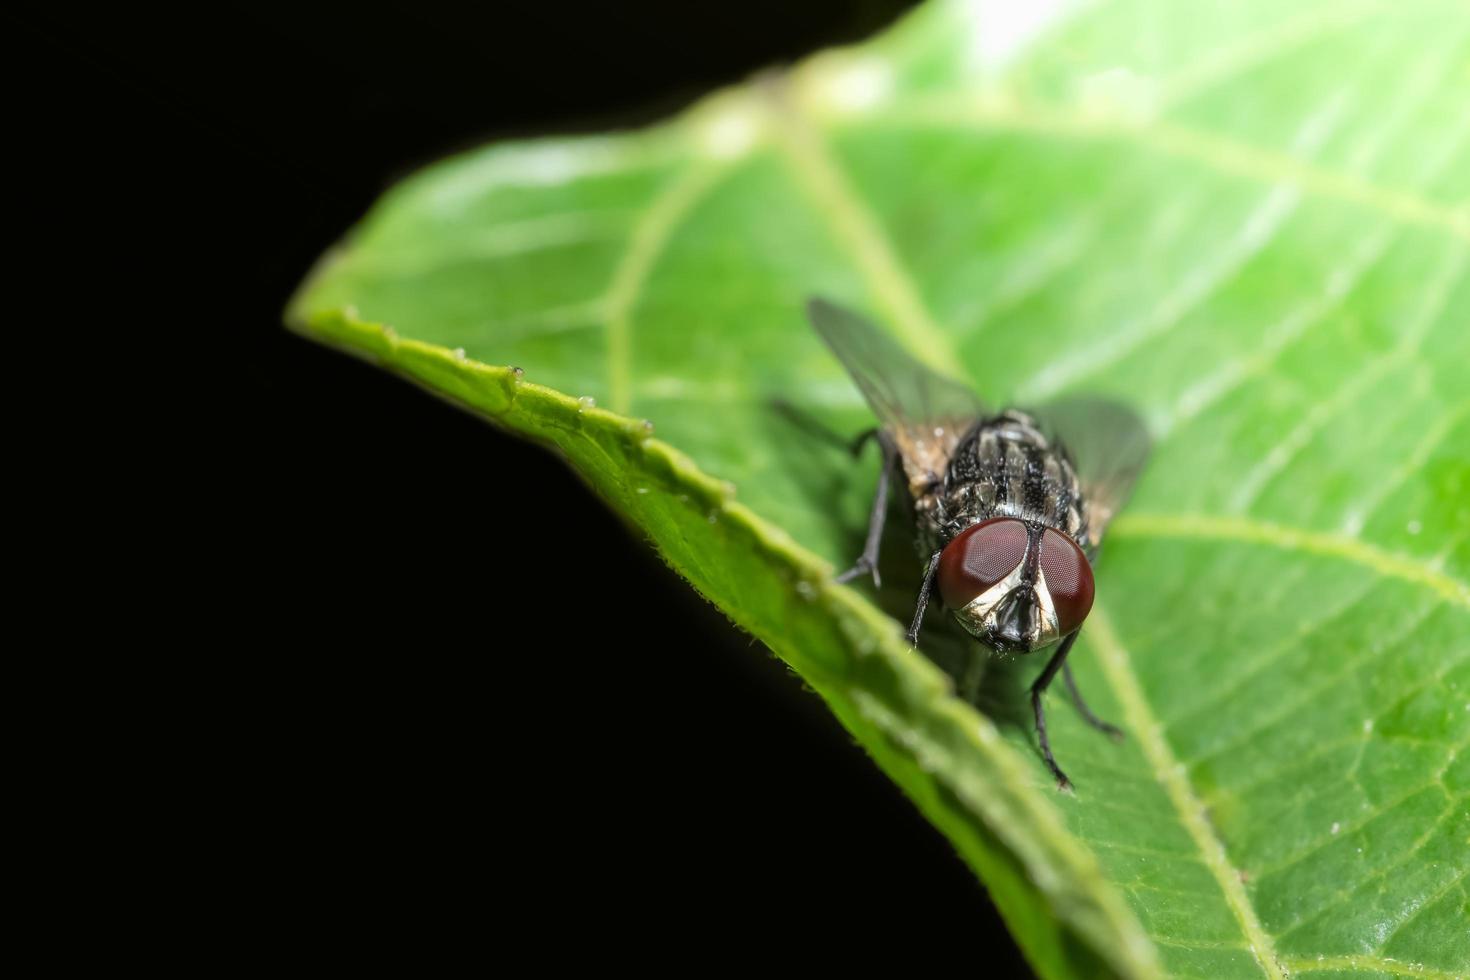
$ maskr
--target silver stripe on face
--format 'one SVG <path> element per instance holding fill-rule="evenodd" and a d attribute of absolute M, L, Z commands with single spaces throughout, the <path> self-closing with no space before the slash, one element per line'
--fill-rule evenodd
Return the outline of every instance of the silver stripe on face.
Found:
<path fill-rule="evenodd" d="M 998 632 L 996 613 L 1002 601 L 1016 589 L 1028 588 L 1024 582 L 1025 561 L 1021 561 L 1009 575 L 954 613 L 968 632 L 981 637 Z M 1034 635 L 1024 637 L 1031 651 L 1046 646 L 1060 637 L 1059 623 L 1050 592 L 1045 580 L 1044 570 L 1038 565 L 1035 593 L 1041 614 Z"/>

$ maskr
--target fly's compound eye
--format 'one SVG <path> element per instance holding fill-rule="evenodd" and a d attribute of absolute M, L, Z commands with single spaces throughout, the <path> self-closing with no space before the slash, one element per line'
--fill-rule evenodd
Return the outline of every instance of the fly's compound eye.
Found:
<path fill-rule="evenodd" d="M 1081 625 L 1090 611 L 1094 598 L 1094 581 L 1089 561 L 1078 545 L 1066 535 L 1049 528 L 1044 531 L 1041 542 L 1040 564 L 1057 617 L 1059 630 L 1063 635 L 1070 633 Z"/>
<path fill-rule="evenodd" d="M 1015 518 L 993 518 L 968 528 L 952 540 L 942 552 L 937 573 L 938 587 L 946 606 L 957 611 L 1010 575 L 1025 558 L 1028 535 L 1025 525 Z"/>

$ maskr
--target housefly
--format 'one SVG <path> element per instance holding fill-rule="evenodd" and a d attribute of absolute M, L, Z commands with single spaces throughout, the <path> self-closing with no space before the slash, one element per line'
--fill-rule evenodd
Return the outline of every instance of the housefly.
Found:
<path fill-rule="evenodd" d="M 807 309 L 814 328 L 848 371 L 880 423 L 877 434 L 883 460 L 864 549 L 856 564 L 836 579 L 842 583 L 868 573 L 878 584 L 877 555 L 886 513 L 889 475 L 897 463 L 908 489 L 924 573 L 908 638 L 915 645 L 933 592 L 968 632 L 994 652 L 1022 654 L 1058 645 L 1029 691 L 1042 755 L 1063 789 L 1071 785 L 1054 758 L 1047 735 L 1042 695 L 1060 669 L 1082 716 L 1093 726 L 1116 736 L 1122 733 L 1093 714 L 1080 696 L 1066 659 L 1094 602 L 1092 566 L 1105 528 L 1130 491 L 1149 451 L 1149 435 L 1137 415 L 1121 405 L 1097 399 L 1070 399 L 1034 409 L 990 410 L 970 389 L 921 365 L 868 320 L 824 300 L 812 299 Z"/>

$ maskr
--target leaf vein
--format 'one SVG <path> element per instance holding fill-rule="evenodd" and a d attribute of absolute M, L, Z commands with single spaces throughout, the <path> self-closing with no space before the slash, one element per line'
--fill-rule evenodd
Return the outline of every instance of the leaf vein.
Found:
<path fill-rule="evenodd" d="M 1409 913 L 1403 920 L 1396 924 L 1392 932 L 1384 939 L 1379 948 L 1384 948 L 1405 928 L 1427 910 L 1433 907 L 1446 896 L 1458 888 L 1470 875 L 1470 866 L 1429 896 Z"/>
<path fill-rule="evenodd" d="M 1425 980 L 1463 980 L 1463 975 L 1422 965 L 1377 956 L 1359 955 L 1290 959 L 1285 964 L 1294 972 L 1345 971 L 1387 973 L 1398 976 L 1427 978 Z"/>
<path fill-rule="evenodd" d="M 1386 233 L 1369 238 L 1346 265 L 1331 272 L 1320 294 L 1292 311 L 1268 331 L 1256 350 L 1245 356 L 1233 359 L 1183 392 L 1159 433 L 1161 439 L 1183 422 L 1187 422 L 1253 379 L 1271 372 L 1282 352 L 1337 310 L 1357 285 L 1381 260 L 1388 251 L 1393 237 Z"/>
<path fill-rule="evenodd" d="M 649 275 L 668 241 L 682 220 L 715 184 L 724 171 L 721 166 L 702 161 L 690 165 L 664 185 L 635 224 L 628 247 L 614 272 L 602 303 L 606 315 L 609 405 L 618 413 L 628 413 L 632 406 L 631 376 L 632 342 L 631 312 Z"/>
<path fill-rule="evenodd" d="M 1359 539 L 1336 533 L 1314 531 L 1238 515 L 1223 516 L 1195 513 L 1132 513 L 1124 512 L 1108 529 L 1113 537 L 1194 540 L 1220 540 L 1271 546 L 1279 549 L 1342 559 L 1365 567 L 1385 578 L 1395 578 L 1424 586 L 1457 606 L 1470 609 L 1470 585 L 1419 559 L 1384 550 Z"/>
<path fill-rule="evenodd" d="M 1453 800 L 1438 814 L 1434 823 L 1412 842 L 1403 859 L 1356 881 L 1352 886 L 1339 890 L 1331 895 L 1323 906 L 1311 913 L 1294 920 L 1279 933 L 1279 937 L 1285 937 L 1336 909 L 1343 901 L 1383 879 L 1404 866 L 1434 835 L 1444 823 L 1445 818 L 1453 814 L 1455 809 Z M 1467 872 L 1462 871 L 1455 880 L 1463 879 Z"/>
<path fill-rule="evenodd" d="M 1244 476 L 1230 502 L 1230 509 L 1238 514 L 1249 510 L 1267 484 L 1288 467 L 1313 438 L 1345 409 L 1355 404 L 1363 390 L 1418 353 L 1420 342 L 1429 334 L 1444 312 L 1449 294 L 1465 264 L 1465 249 L 1457 248 L 1435 283 L 1428 289 L 1427 298 L 1412 327 L 1390 353 L 1372 360 L 1367 367 L 1345 382 L 1338 385 L 1332 397 L 1320 403 Z"/>
<path fill-rule="evenodd" d="M 1344 533 L 1356 534 L 1377 510 L 1406 480 L 1419 471 L 1438 447 L 1459 422 L 1470 413 L 1470 400 L 1466 400 L 1433 422 L 1404 462 L 1394 469 L 1387 480 L 1348 508 L 1343 524 Z"/>
<path fill-rule="evenodd" d="M 1177 123 L 1136 120 L 1026 102 L 1013 98 L 983 100 L 972 97 L 965 99 L 926 99 L 863 117 L 874 122 L 914 127 L 938 127 L 971 131 L 1006 130 L 1077 139 L 1114 139 L 1165 155 L 1194 161 L 1218 172 L 1274 185 L 1291 185 L 1312 196 L 1347 202 L 1380 213 L 1401 224 L 1435 229 L 1454 239 L 1470 242 L 1470 212 L 1423 196 L 1412 191 L 1380 185 L 1364 178 L 1328 169 L 1287 152 L 1262 148 L 1226 135 Z"/>
<path fill-rule="evenodd" d="M 879 222 L 823 142 L 819 133 L 787 105 L 777 105 L 774 112 L 778 120 L 779 144 L 812 203 L 839 242 L 847 247 L 861 274 L 891 318 L 892 325 L 902 341 L 917 358 L 943 374 L 952 376 L 961 362 L 948 334 L 939 328 L 926 308 L 918 289 Z"/>
<path fill-rule="evenodd" d="M 1257 717 L 1256 723 L 1226 743 L 1217 745 L 1204 754 L 1189 760 L 1189 765 L 1198 766 L 1207 761 L 1248 745 L 1279 722 L 1291 718 L 1294 711 L 1354 676 L 1360 667 L 1408 642 L 1439 607 L 1431 603 L 1404 629 L 1400 630 L 1390 643 L 1383 647 L 1368 646 L 1342 669 L 1318 684 L 1294 689 L 1295 696 L 1279 705 L 1267 715 Z M 1408 697 L 1427 686 L 1429 682 L 1421 682 L 1403 696 Z M 1442 672 L 1430 680 L 1437 682 Z M 1446 665 L 1446 671 L 1455 664 Z"/>
<path fill-rule="evenodd" d="M 1304 641 L 1320 632 L 1349 612 L 1375 587 L 1377 581 L 1370 579 L 1360 588 L 1355 590 L 1342 601 L 1322 615 L 1299 627 L 1288 636 L 1267 648 L 1263 654 L 1252 659 L 1243 670 L 1235 674 L 1222 686 L 1215 686 L 1206 698 L 1177 710 L 1165 722 L 1171 728 L 1192 717 L 1209 716 L 1215 708 L 1227 702 L 1245 688 L 1247 684 L 1279 662 L 1281 656 L 1300 646 Z"/>
<path fill-rule="evenodd" d="M 1256 869 L 1252 873 L 1258 878 L 1264 878 L 1285 872 L 1307 860 L 1332 845 L 1348 839 L 1403 804 L 1427 792 L 1438 790 L 1441 796 L 1446 796 L 1442 788 L 1432 781 L 1416 786 L 1392 800 L 1376 805 L 1368 816 L 1345 824 L 1339 824 L 1336 833 L 1319 837 L 1301 849 L 1270 865 Z"/>
<path fill-rule="evenodd" d="M 1265 930 L 1243 886 L 1239 869 L 1231 863 L 1224 844 L 1208 821 L 1203 803 L 1190 781 L 1185 768 L 1170 747 L 1138 681 L 1128 652 L 1122 645 L 1109 617 L 1100 605 L 1093 606 L 1090 635 L 1098 651 L 1100 664 L 1149 762 L 1185 828 L 1201 852 L 1205 866 L 1214 877 L 1257 962 L 1271 980 L 1284 980 L 1285 974 L 1276 957 L 1274 942 Z"/>

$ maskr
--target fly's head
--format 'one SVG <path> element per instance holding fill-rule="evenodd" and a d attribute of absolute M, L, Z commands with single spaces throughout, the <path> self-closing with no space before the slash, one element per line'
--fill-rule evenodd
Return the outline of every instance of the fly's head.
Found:
<path fill-rule="evenodd" d="M 1025 653 L 1044 647 L 1079 628 L 1089 612 L 1094 599 L 1094 583 L 1089 561 L 1077 543 L 1058 530 L 1009 517 L 998 517 L 973 525 L 954 538 L 942 551 L 936 579 L 943 600 L 966 630 L 1001 652 Z"/>

